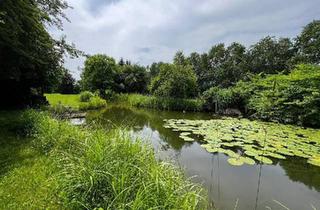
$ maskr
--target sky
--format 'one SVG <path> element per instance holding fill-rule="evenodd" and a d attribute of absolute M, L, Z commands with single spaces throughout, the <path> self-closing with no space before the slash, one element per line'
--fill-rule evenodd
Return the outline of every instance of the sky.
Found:
<path fill-rule="evenodd" d="M 66 0 L 72 8 L 65 12 L 71 22 L 64 22 L 64 30 L 49 29 L 53 36 L 58 37 L 63 34 L 67 36 L 67 40 L 75 44 L 77 48 L 91 55 L 101 53 L 111 56 L 118 60 L 122 57 L 138 64 L 145 65 L 160 61 L 171 62 L 176 51 L 181 50 L 187 55 L 193 52 L 202 53 L 209 50 L 214 45 L 220 43 L 229 44 L 233 42 L 239 42 L 248 47 L 268 35 L 278 37 L 296 37 L 305 25 L 315 19 L 320 19 L 320 0 L 315 0 Z M 74 59 L 66 58 L 65 66 L 71 71 L 75 78 L 79 79 L 84 58 Z"/>

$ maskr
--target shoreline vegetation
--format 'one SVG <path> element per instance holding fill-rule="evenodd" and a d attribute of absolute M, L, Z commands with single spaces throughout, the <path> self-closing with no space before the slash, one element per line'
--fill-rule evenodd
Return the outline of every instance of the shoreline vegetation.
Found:
<path fill-rule="evenodd" d="M 180 168 L 156 159 L 152 148 L 135 139 L 124 129 L 103 130 L 99 125 L 73 126 L 64 119 L 67 115 L 80 114 L 86 111 L 103 108 L 110 102 L 120 103 L 137 107 L 188 112 L 201 111 L 238 116 L 320 129 L 320 20 L 314 20 L 303 27 L 302 31 L 295 38 L 267 36 L 248 47 L 238 42 L 233 42 L 227 45 L 220 43 L 202 47 L 207 52 L 192 52 L 188 55 L 178 50 L 170 62 L 163 62 L 154 57 L 154 62 L 147 66 L 122 58 L 117 60 L 110 55 L 102 54 L 88 54 L 77 49 L 73 43 L 69 43 L 66 36 L 54 36 L 48 31 L 63 31 L 63 23 L 69 20 L 66 13 L 71 7 L 66 0 L 21 0 L 17 1 L 3 0 L 0 5 L 0 86 L 1 91 L 0 119 L 0 209 L 92 209 L 96 210 L 111 209 L 207 209 L 208 205 L 207 199 L 208 195 L 203 188 L 187 179 Z M 77 58 L 81 56 L 85 60 L 81 70 L 80 81 L 76 81 L 71 72 L 78 73 L 77 69 L 65 69 L 65 58 Z M 148 49 L 134 42 L 134 48 L 148 54 Z M 313 157 L 309 162 L 319 164 L 319 156 Z M 160 47 L 159 55 L 170 52 Z M 210 145 L 206 147 L 213 152 L 215 145 Z M 232 131 L 227 140 L 234 141 Z M 32 108 L 43 108 L 45 111 L 36 111 Z M 131 47 L 123 45 L 123 52 L 130 52 L 124 48 Z M 184 140 L 191 140 L 185 132 Z M 235 144 L 230 142 L 221 142 L 225 145 Z M 237 144 L 249 139 L 242 138 Z M 232 164 L 241 164 L 233 159 Z M 187 39 L 182 42 L 187 43 L 188 36 L 182 36 Z M 170 126 L 174 127 L 176 122 L 172 122 Z"/>
<path fill-rule="evenodd" d="M 18 112 L 1 113 L 1 122 L 4 126 L 0 131 L 9 133 L 9 140 L 1 142 L 3 146 L 0 150 L 1 160 L 12 159 L 18 164 L 1 165 L 0 188 L 7 190 L 0 190 L 0 208 L 42 208 L 77 209 L 81 208 L 92 209 L 98 208 L 107 209 L 146 209 L 150 208 L 163 209 L 205 209 L 207 205 L 204 190 L 199 186 L 186 179 L 181 170 L 169 163 L 156 160 L 153 149 L 149 146 L 144 144 L 138 139 L 133 140 L 125 130 L 116 129 L 108 132 L 95 128 L 73 126 L 69 123 L 50 117 L 48 113 L 31 110 Z M 19 150 L 12 158 L 10 153 L 15 149 Z M 5 149 L 10 147 L 10 151 Z"/>

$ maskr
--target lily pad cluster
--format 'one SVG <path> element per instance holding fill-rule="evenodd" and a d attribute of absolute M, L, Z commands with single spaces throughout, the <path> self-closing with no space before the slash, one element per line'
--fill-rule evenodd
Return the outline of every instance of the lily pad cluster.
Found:
<path fill-rule="evenodd" d="M 230 157 L 228 161 L 231 165 L 237 165 L 248 164 L 253 165 L 256 161 L 265 164 L 273 164 L 272 159 L 285 159 L 289 156 L 295 156 L 307 159 L 307 162 L 316 166 L 320 166 L 320 130 L 280 124 L 256 121 L 251 121 L 247 119 L 223 118 L 222 119 L 202 120 L 171 119 L 165 120 L 164 127 L 180 132 L 180 137 L 186 141 L 194 141 L 197 136 L 202 138 L 205 143 L 200 145 L 211 153 L 224 153 Z"/>

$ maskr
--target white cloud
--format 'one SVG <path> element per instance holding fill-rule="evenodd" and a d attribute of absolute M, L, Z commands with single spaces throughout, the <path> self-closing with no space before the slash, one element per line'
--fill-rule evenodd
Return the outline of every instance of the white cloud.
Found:
<path fill-rule="evenodd" d="M 69 41 L 75 43 L 78 48 L 90 54 L 104 53 L 118 59 L 122 57 L 146 65 L 156 61 L 170 61 L 177 50 L 182 50 L 188 53 L 195 51 L 203 52 L 208 50 L 211 46 L 220 42 L 230 43 L 235 40 L 248 46 L 267 35 L 294 37 L 301 31 L 302 27 L 314 19 L 320 19 L 320 5 L 318 0 L 267 0 L 158 0 L 67 0 L 74 9 L 66 11 L 71 23 L 64 23 L 64 32 L 51 31 L 56 37 L 60 33 L 66 34 Z M 83 65 L 83 59 L 67 60 L 66 65 L 78 79 L 80 77 L 76 67 Z"/>

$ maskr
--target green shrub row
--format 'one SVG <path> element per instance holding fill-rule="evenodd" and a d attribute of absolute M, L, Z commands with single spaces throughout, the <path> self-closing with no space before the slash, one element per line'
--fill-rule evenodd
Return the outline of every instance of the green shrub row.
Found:
<path fill-rule="evenodd" d="M 115 96 L 114 97 L 114 102 L 120 103 L 124 103 L 130 106 L 146 108 L 149 108 L 163 110 L 184 111 L 201 111 L 202 109 L 203 104 L 202 100 L 198 99 L 184 99 L 174 98 L 164 97 L 150 96 L 138 94 L 119 94 Z"/>
<path fill-rule="evenodd" d="M 259 75 L 255 75 L 250 81 L 246 82 L 240 81 L 233 87 L 223 89 L 216 87 L 211 88 L 203 94 L 204 104 L 210 110 L 214 110 L 215 106 L 219 109 L 233 108 L 237 108 L 243 111 L 249 116 L 265 120 L 275 121 L 313 127 L 320 127 L 320 66 L 316 65 L 299 65 L 288 74 L 281 74 L 263 76 Z"/>
<path fill-rule="evenodd" d="M 64 206 L 68 209 L 93 209 L 97 208 L 110 209 L 205 209 L 205 199 L 201 198 L 202 190 L 199 186 L 193 184 L 185 178 L 179 169 L 170 164 L 156 160 L 154 153 L 152 148 L 143 144 L 137 139 L 132 139 L 126 131 L 120 130 L 114 130 L 107 133 L 103 130 L 77 127 L 73 126 L 68 123 L 53 119 L 47 115 L 33 111 L 29 111 L 24 116 L 28 125 L 29 136 L 33 138 L 34 145 L 40 152 L 49 156 L 55 160 L 59 169 L 58 176 L 59 189 L 60 193 L 59 196 L 63 201 Z"/>

